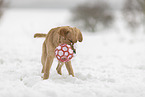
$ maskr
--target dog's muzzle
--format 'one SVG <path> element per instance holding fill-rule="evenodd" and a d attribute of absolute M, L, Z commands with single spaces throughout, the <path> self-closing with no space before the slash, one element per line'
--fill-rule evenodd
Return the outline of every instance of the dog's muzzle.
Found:
<path fill-rule="evenodd" d="M 76 54 L 76 50 L 74 44 L 75 43 L 71 43 L 71 45 L 70 45 L 72 49 L 74 54 Z"/>
<path fill-rule="evenodd" d="M 70 42 L 69 46 L 70 45 L 72 49 L 74 54 L 76 54 L 76 50 L 74 44 L 75 43 L 71 40 L 67 38 L 64 39 L 66 39 Z"/>

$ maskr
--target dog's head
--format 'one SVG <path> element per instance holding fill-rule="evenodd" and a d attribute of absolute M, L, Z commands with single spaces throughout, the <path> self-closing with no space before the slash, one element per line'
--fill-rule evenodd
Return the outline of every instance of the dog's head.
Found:
<path fill-rule="evenodd" d="M 66 43 L 71 44 L 68 42 L 76 43 L 77 41 L 82 42 L 83 38 L 82 34 L 78 28 L 74 27 L 73 28 L 68 26 L 64 26 L 66 27 L 61 27 L 59 30 L 59 34 L 64 37 L 64 40 L 69 41 Z"/>
<path fill-rule="evenodd" d="M 73 28 L 68 26 L 65 26 L 60 28 L 58 34 L 59 32 L 59 35 L 63 36 L 64 39 L 63 42 L 72 46 L 72 49 L 75 50 L 73 46 L 75 42 L 76 43 L 78 42 L 76 41 L 82 42 L 83 38 L 82 34 L 80 30 L 78 28 L 74 27 Z"/>

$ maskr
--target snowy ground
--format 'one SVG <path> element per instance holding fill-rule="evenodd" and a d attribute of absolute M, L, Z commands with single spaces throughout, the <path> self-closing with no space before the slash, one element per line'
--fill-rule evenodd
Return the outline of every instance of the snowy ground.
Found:
<path fill-rule="evenodd" d="M 65 10 L 10 10 L 6 12 L 0 25 L 0 97 L 144 97 L 145 95 L 145 35 L 137 34 L 139 35 L 132 35 L 126 32 L 122 33 L 114 33 L 115 31 L 118 32 L 119 29 L 107 31 L 111 33 L 93 34 L 83 33 L 84 39 L 83 43 L 78 43 L 77 50 L 77 54 L 72 60 L 73 67 L 75 74 L 75 78 L 68 75 L 65 67 L 62 68 L 63 74 L 62 76 L 58 75 L 55 69 L 57 65 L 57 61 L 55 58 L 53 65 L 51 69 L 50 78 L 44 81 L 41 77 L 41 70 L 42 66 L 40 61 L 41 55 L 41 49 L 42 43 L 44 39 L 33 39 L 33 34 L 37 32 L 46 32 L 50 30 L 50 28 L 64 25 L 68 25 L 67 20 L 68 22 L 69 12 Z"/>

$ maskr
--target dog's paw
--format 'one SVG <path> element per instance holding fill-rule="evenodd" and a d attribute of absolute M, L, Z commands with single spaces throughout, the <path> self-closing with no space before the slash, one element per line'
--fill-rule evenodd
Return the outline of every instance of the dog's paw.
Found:
<path fill-rule="evenodd" d="M 57 73 L 61 75 L 62 75 L 62 72 L 57 70 Z"/>
<path fill-rule="evenodd" d="M 43 78 L 43 80 L 45 80 L 49 78 L 49 74 L 44 73 Z"/>

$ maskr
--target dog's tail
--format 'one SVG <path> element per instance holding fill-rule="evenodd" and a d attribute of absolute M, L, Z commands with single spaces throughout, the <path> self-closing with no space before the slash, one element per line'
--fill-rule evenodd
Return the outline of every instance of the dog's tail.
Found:
<path fill-rule="evenodd" d="M 45 37 L 47 36 L 47 34 L 37 33 L 35 35 L 34 33 L 34 38 Z"/>

